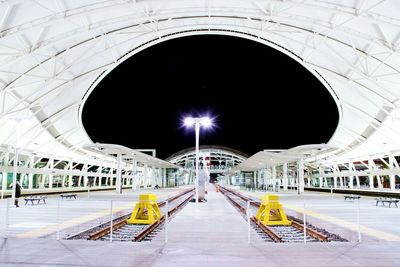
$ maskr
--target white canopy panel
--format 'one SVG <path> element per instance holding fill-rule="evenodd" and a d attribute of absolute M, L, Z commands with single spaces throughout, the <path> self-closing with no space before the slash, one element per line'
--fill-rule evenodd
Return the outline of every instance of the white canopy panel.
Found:
<path fill-rule="evenodd" d="M 83 148 L 98 154 L 117 157 L 118 154 L 121 154 L 121 159 L 125 162 L 139 162 L 157 168 L 171 168 L 176 169 L 180 167 L 171 163 L 160 159 L 130 148 L 121 145 L 98 143 L 89 145 L 85 145 Z"/>
<path fill-rule="evenodd" d="M 81 145 L 91 143 L 82 125 L 81 114 L 85 100 L 101 79 L 120 63 L 134 54 L 152 45 L 173 38 L 197 34 L 224 34 L 247 38 L 273 47 L 295 59 L 316 76 L 325 86 L 337 104 L 340 116 L 338 127 L 329 144 L 340 147 L 335 156 L 336 161 L 343 159 L 400 150 L 400 112 L 399 108 L 400 82 L 400 0 L 288 0 L 284 1 L 270 0 L 253 1 L 249 0 L 160 0 L 142 1 L 120 0 L 11 0 L 0 2 L 0 113 L 0 144 L 13 146 L 18 142 L 18 147 L 56 155 L 85 156 L 88 152 Z M 110 93 L 117 93 L 123 88 L 110 88 Z M 133 75 L 131 89 L 136 91 L 134 80 Z M 313 130 L 318 131 L 317 121 Z M 310 121 L 314 118 L 298 118 Z"/>
<path fill-rule="evenodd" d="M 331 145 L 323 144 L 312 144 L 308 145 L 297 146 L 286 150 L 267 150 L 261 151 L 253 155 L 233 168 L 232 167 L 231 173 L 234 173 L 236 171 L 254 171 L 274 166 L 281 165 L 285 163 L 295 162 L 301 159 L 310 161 L 309 160 L 319 156 L 324 156 L 324 157 L 328 155 L 337 149 L 337 147 Z"/>

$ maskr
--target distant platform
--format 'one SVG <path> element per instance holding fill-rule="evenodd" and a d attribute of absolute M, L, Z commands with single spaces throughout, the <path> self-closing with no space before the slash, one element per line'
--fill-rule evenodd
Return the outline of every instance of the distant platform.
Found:
<path fill-rule="evenodd" d="M 98 191 L 105 191 L 116 190 L 116 186 L 97 186 L 95 187 L 55 187 L 51 188 L 33 189 L 22 189 L 21 194 L 22 196 L 27 195 L 41 195 L 46 194 L 51 195 L 64 193 L 79 192 Z M 4 198 L 6 198 L 11 197 L 12 191 L 13 190 L 5 190 L 3 194 L 4 194 Z M 132 190 L 132 189 L 132 185 L 125 185 L 127 186 L 122 186 L 122 189 L 127 190 Z M 145 188 L 137 188 L 133 189 L 134 190 L 150 190 L 153 188 L 151 187 L 147 187 Z"/>
<path fill-rule="evenodd" d="M 382 190 L 374 189 L 367 189 L 345 188 L 332 188 L 332 192 L 334 193 L 343 194 L 355 194 L 367 196 L 376 196 L 389 197 L 393 197 L 400 198 L 400 190 L 391 191 L 390 189 L 380 189 Z M 314 187 L 305 187 L 305 190 L 308 191 L 324 192 L 331 193 L 331 189 L 323 187 L 324 188 Z"/>

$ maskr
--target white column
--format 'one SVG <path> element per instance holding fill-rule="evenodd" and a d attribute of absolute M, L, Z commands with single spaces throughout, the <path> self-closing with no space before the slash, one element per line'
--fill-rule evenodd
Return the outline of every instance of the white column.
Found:
<path fill-rule="evenodd" d="M 83 181 L 84 181 L 83 187 L 87 187 L 88 185 L 88 174 L 87 176 L 88 168 L 88 164 L 86 163 L 85 162 L 83 168 L 84 174 L 83 178 L 84 177 Z"/>
<path fill-rule="evenodd" d="M 108 175 L 109 175 L 107 184 L 110 186 L 113 186 L 114 184 L 113 172 L 114 170 L 111 166 L 108 173 Z"/>
<path fill-rule="evenodd" d="M 288 183 L 287 165 L 287 163 L 284 163 L 283 166 L 283 186 L 284 191 L 287 191 Z"/>
<path fill-rule="evenodd" d="M 267 188 L 267 170 L 265 167 L 262 172 L 263 176 L 263 183 L 266 190 Z"/>
<path fill-rule="evenodd" d="M 125 177 L 124 177 L 126 174 L 126 170 L 125 172 L 122 168 L 121 171 L 121 187 L 122 189 L 125 184 Z"/>
<path fill-rule="evenodd" d="M 12 185 L 13 183 L 12 192 L 12 201 L 14 204 L 15 199 L 16 189 L 17 173 L 18 169 L 18 164 L 19 152 L 17 147 L 15 147 L 14 153 L 13 176 L 13 180 Z"/>
<path fill-rule="evenodd" d="M 144 164 L 143 175 L 143 184 L 144 188 L 147 188 L 148 184 L 148 165 L 146 164 Z"/>
<path fill-rule="evenodd" d="M 2 172 L 2 189 L 3 191 L 6 190 L 7 186 L 7 182 L 8 174 L 7 172 Z"/>
<path fill-rule="evenodd" d="M 156 186 L 157 184 L 160 188 L 162 183 L 161 178 L 161 168 L 157 168 L 156 171 Z M 184 182 L 183 183 L 184 185 Z"/>
<path fill-rule="evenodd" d="M 303 193 L 304 191 L 304 168 L 303 159 L 301 158 L 298 162 L 298 193 Z"/>
<path fill-rule="evenodd" d="M 117 194 L 121 194 L 122 192 L 122 183 L 121 179 L 122 169 L 122 156 L 121 154 L 117 154 L 117 163 L 116 180 L 116 192 Z"/>
<path fill-rule="evenodd" d="M 272 175 L 273 191 L 277 190 L 276 189 L 276 166 L 272 166 Z"/>
<path fill-rule="evenodd" d="M 354 181 L 355 176 L 351 175 L 350 177 L 349 175 L 349 186 L 352 190 L 353 187 Z M 350 160 L 349 165 L 349 171 L 355 171 L 355 169 L 354 165 Z"/>
<path fill-rule="evenodd" d="M 53 188 L 53 175 L 52 173 L 54 165 L 54 160 L 53 158 L 49 158 L 49 162 L 48 165 L 50 170 L 50 174 L 48 175 L 49 187 L 49 188 Z"/>
<path fill-rule="evenodd" d="M 137 185 L 136 177 L 137 163 L 135 159 L 133 161 L 132 179 L 132 190 L 136 189 L 136 183 Z"/>
<path fill-rule="evenodd" d="M 103 169 L 101 165 L 99 165 L 97 171 L 98 186 L 100 187 L 101 186 L 102 178 L 102 169 Z M 95 184 L 96 186 L 96 183 Z"/>
<path fill-rule="evenodd" d="M 382 177 L 378 175 L 375 177 L 377 178 L 378 186 L 379 189 L 383 189 L 382 180 L 381 179 Z"/>
<path fill-rule="evenodd" d="M 360 189 L 360 180 L 359 176 L 355 176 L 356 180 L 357 188 Z"/>
<path fill-rule="evenodd" d="M 292 187 L 293 190 L 293 186 L 297 185 L 296 184 L 297 177 L 295 177 L 295 173 L 292 169 L 291 174 L 291 176 L 289 180 L 290 180 L 290 184 Z"/>
<path fill-rule="evenodd" d="M 33 187 L 33 175 L 32 171 L 29 171 L 28 174 L 28 189 L 32 189 Z M 34 166 L 34 156 L 30 156 L 29 159 L 29 165 L 28 165 L 31 170 L 33 170 Z"/>
<path fill-rule="evenodd" d="M 349 176 L 349 188 L 353 189 L 354 180 L 354 176 L 350 175 L 352 176 Z"/>
<path fill-rule="evenodd" d="M 73 168 L 73 163 L 71 160 L 68 165 L 68 169 L 70 173 L 68 176 L 68 187 L 71 188 L 72 188 L 73 184 L 73 176 L 71 172 L 72 172 Z"/>
<path fill-rule="evenodd" d="M 321 166 L 319 168 L 319 187 L 322 188 L 323 186 L 323 178 L 324 172 Z"/>
<path fill-rule="evenodd" d="M 393 174 L 389 175 L 390 184 L 390 188 L 393 192 L 395 189 L 395 176 L 396 175 Z M 393 156 L 389 156 L 389 167 L 391 171 L 394 167 L 394 160 Z"/>
<path fill-rule="evenodd" d="M 163 168 L 163 173 L 164 187 L 168 187 L 167 180 L 167 169 L 165 168 Z M 190 171 L 190 176 L 192 176 L 192 171 Z"/>
<path fill-rule="evenodd" d="M 66 187 L 65 186 L 65 181 L 67 177 L 66 175 L 62 175 L 62 188 Z M 68 164 L 65 168 L 64 166 L 64 170 L 66 170 L 68 168 Z"/>
<path fill-rule="evenodd" d="M 373 175 L 369 175 L 369 183 L 370 189 L 374 189 L 374 186 Z M 372 171 L 373 168 L 373 164 L 371 159 L 368 160 L 369 171 Z"/>
<path fill-rule="evenodd" d="M 152 187 L 154 187 L 156 184 L 156 176 L 155 169 L 152 165 L 150 168 L 151 174 Z"/>
<path fill-rule="evenodd" d="M 257 171 L 253 171 L 253 178 L 252 182 L 253 186 L 252 186 L 254 189 L 255 191 L 256 185 L 256 181 Z"/>
<path fill-rule="evenodd" d="M 8 173 L 6 172 L 2 172 L 2 190 L 1 197 L 3 200 L 4 196 L 4 192 L 7 188 L 8 184 Z M 9 152 L 3 152 L 5 153 L 4 164 L 5 167 L 8 167 L 9 156 Z"/>

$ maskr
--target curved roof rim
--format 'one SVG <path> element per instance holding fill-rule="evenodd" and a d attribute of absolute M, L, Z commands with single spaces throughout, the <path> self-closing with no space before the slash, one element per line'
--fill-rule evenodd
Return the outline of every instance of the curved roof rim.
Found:
<path fill-rule="evenodd" d="M 302 58 L 293 52 L 286 48 L 269 40 L 262 37 L 258 37 L 254 35 L 240 31 L 216 29 L 208 29 L 200 30 L 192 29 L 194 30 L 177 31 L 172 34 L 171 33 L 149 40 L 143 44 L 137 46 L 123 56 L 119 58 L 115 64 L 107 70 L 102 72 L 95 80 L 86 91 L 79 106 L 79 123 L 89 140 L 91 140 L 90 136 L 87 133 L 82 120 L 82 116 L 83 108 L 89 96 L 100 82 L 113 70 L 123 62 L 138 53 L 150 47 L 158 44 L 162 42 L 181 37 L 196 35 L 212 34 L 225 35 L 242 38 L 261 43 L 279 51 L 294 60 L 305 68 L 319 80 L 328 91 L 335 102 L 337 107 L 338 117 L 338 123 L 334 132 L 328 141 L 328 142 L 333 138 L 341 123 L 343 115 L 343 111 L 341 103 L 337 94 L 322 74 L 306 65 L 302 60 Z"/>

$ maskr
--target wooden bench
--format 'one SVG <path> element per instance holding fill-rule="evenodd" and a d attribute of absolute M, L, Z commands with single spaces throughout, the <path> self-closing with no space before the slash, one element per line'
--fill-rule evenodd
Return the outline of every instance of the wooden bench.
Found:
<path fill-rule="evenodd" d="M 360 199 L 361 197 L 362 196 L 354 195 L 345 195 L 344 198 L 345 201 L 348 199 L 352 201 L 356 199 Z"/>
<path fill-rule="evenodd" d="M 36 201 L 36 205 L 38 205 L 40 202 L 41 200 L 45 205 L 46 203 L 46 201 L 47 197 L 45 196 L 28 196 L 30 197 L 26 197 L 24 198 L 25 202 L 25 204 L 26 206 L 28 202 L 29 204 L 29 200 L 33 206 L 34 205 Z"/>
<path fill-rule="evenodd" d="M 61 195 L 62 199 L 66 198 L 67 199 L 72 199 L 72 196 L 75 200 L 77 195 L 78 194 L 61 194 L 60 197 Z"/>
<path fill-rule="evenodd" d="M 390 205 L 388 206 L 390 209 L 392 202 L 396 207 L 397 209 L 398 207 L 397 203 L 399 202 L 399 199 L 383 198 L 377 198 L 375 199 L 376 201 L 376 206 L 378 206 L 378 203 L 381 202 L 383 207 L 384 205 L 385 207 L 385 203 L 387 203 Z"/>

